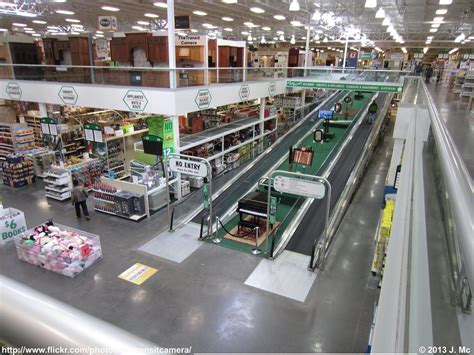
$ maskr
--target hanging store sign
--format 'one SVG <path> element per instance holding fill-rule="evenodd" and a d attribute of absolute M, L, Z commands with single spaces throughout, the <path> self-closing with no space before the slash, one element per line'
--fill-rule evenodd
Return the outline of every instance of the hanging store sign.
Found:
<path fill-rule="evenodd" d="M 117 18 L 114 16 L 98 16 L 98 26 L 100 30 L 117 30 L 118 28 Z"/>
<path fill-rule="evenodd" d="M 84 125 L 84 133 L 86 141 L 96 142 L 103 143 L 103 137 L 102 130 L 101 126 L 98 125 L 93 123 L 88 123 Z"/>
<path fill-rule="evenodd" d="M 247 101 L 250 95 L 250 90 L 248 85 L 242 85 L 240 88 L 239 92 L 239 96 L 242 101 Z"/>
<path fill-rule="evenodd" d="M 185 46 L 189 47 L 194 46 L 205 46 L 206 42 L 206 36 L 195 35 L 191 35 L 185 36 L 175 35 L 175 40 L 176 46 Z"/>
<path fill-rule="evenodd" d="M 9 82 L 6 87 L 6 92 L 10 98 L 17 100 L 19 100 L 20 99 L 22 95 L 22 91 L 18 83 L 13 82 Z"/>
<path fill-rule="evenodd" d="M 268 90 L 270 96 L 274 96 L 276 92 L 276 84 L 275 82 L 271 82 L 269 85 Z"/>
<path fill-rule="evenodd" d="M 373 59 L 372 54 L 373 53 L 359 53 L 358 55 L 358 59 L 363 60 L 369 60 Z"/>
<path fill-rule="evenodd" d="M 97 59 L 101 59 L 104 60 L 108 58 L 109 58 L 108 41 L 108 40 L 101 38 L 97 38 L 95 41 L 95 50 Z"/>
<path fill-rule="evenodd" d="M 202 89 L 200 90 L 199 90 L 195 98 L 195 102 L 198 108 L 201 109 L 205 109 L 209 108 L 212 100 L 211 92 L 207 89 Z"/>
<path fill-rule="evenodd" d="M 172 172 L 185 174 L 200 177 L 207 177 L 208 173 L 207 164 L 197 161 L 188 160 L 184 159 L 180 159 L 175 157 L 170 157 L 169 162 L 169 167 Z"/>
<path fill-rule="evenodd" d="M 62 86 L 59 91 L 58 95 L 63 102 L 64 104 L 71 105 L 75 105 L 78 99 L 78 95 L 74 88 L 71 86 Z"/>
<path fill-rule="evenodd" d="M 324 198 L 326 190 L 325 185 L 322 183 L 315 181 L 306 180 L 294 177 L 284 176 L 276 176 L 274 179 L 274 187 L 276 191 L 300 196 L 313 198 L 318 199 Z"/>
<path fill-rule="evenodd" d="M 402 53 L 391 53 L 390 56 L 390 60 L 397 61 L 402 61 L 404 58 L 404 54 Z"/>
<path fill-rule="evenodd" d="M 375 84 L 361 82 L 355 83 L 343 83 L 331 82 L 301 81 L 297 81 L 287 80 L 287 87 L 315 88 L 327 89 L 340 90 L 357 90 L 361 91 L 384 92 L 402 92 L 402 86 L 397 84 L 387 85 L 379 84 Z"/>
<path fill-rule="evenodd" d="M 57 136 L 58 134 L 57 123 L 54 119 L 47 117 L 45 117 L 40 119 L 41 130 L 43 135 L 48 135 Z"/>
<path fill-rule="evenodd" d="M 123 99 L 124 103 L 125 103 L 129 110 L 133 111 L 142 112 L 146 107 L 148 103 L 148 100 L 144 94 L 143 91 L 139 90 L 128 90 Z"/>

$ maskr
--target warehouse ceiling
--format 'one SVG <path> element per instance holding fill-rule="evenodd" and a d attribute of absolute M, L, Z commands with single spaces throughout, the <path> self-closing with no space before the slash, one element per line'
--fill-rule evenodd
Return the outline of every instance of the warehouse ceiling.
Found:
<path fill-rule="evenodd" d="M 251 38 L 253 43 L 261 45 L 263 36 L 267 46 L 275 44 L 290 46 L 292 36 L 296 45 L 304 45 L 309 24 L 310 30 L 311 46 L 330 44 L 341 46 L 346 34 L 356 45 L 371 45 L 383 48 L 418 47 L 428 46 L 434 48 L 473 47 L 474 39 L 468 38 L 473 36 L 474 18 L 474 0 L 452 0 L 451 5 L 440 5 L 440 0 L 378 0 L 375 8 L 366 8 L 366 0 L 234 0 L 235 4 L 228 0 L 175 0 L 175 15 L 191 15 L 191 27 L 194 33 L 215 35 L 222 38 L 247 40 Z M 119 31 L 123 32 L 142 31 L 157 31 L 166 27 L 166 9 L 164 0 L 132 0 L 110 1 L 98 0 L 38 1 L 10 0 L 0 2 L 0 27 L 14 33 L 25 33 L 24 27 L 15 26 L 15 23 L 25 24 L 28 29 L 26 35 L 40 36 L 49 32 L 47 26 L 57 26 L 60 32 L 70 32 L 77 33 L 90 32 L 96 35 L 98 15 L 108 15 L 117 16 Z M 297 1 L 300 7 L 299 11 L 289 11 L 290 2 Z M 116 7 L 119 11 L 103 10 L 103 6 Z M 57 10 L 70 11 L 74 14 L 58 14 Z M 389 18 L 390 26 L 381 25 L 385 18 Z M 36 14 L 36 17 L 17 16 L 18 13 L 29 16 Z M 437 10 L 446 11 L 446 14 L 436 14 Z M 111 36 L 110 32 L 98 35 Z M 34 23 L 39 20 L 47 23 Z"/>

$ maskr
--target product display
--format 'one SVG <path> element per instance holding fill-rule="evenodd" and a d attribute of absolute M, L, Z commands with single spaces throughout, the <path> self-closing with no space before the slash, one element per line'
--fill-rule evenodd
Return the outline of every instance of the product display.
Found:
<path fill-rule="evenodd" d="M 99 236 L 95 235 L 64 226 L 49 221 L 44 224 L 37 227 L 15 238 L 17 252 L 19 259 L 44 269 L 58 273 L 72 278 L 103 258 Z"/>
<path fill-rule="evenodd" d="M 15 154 L 11 154 L 6 157 L 6 161 L 3 165 L 3 183 L 12 187 L 19 187 L 31 184 L 34 182 L 34 173 L 33 164 L 30 160 L 26 160 L 24 156 Z"/>
<path fill-rule="evenodd" d="M 6 156 L 12 153 L 21 153 L 26 154 L 32 151 L 35 147 L 35 140 L 32 128 L 28 127 L 25 123 L 18 124 L 0 123 L 0 160 L 5 160 Z"/>
<path fill-rule="evenodd" d="M 72 182 L 70 172 L 65 169 L 52 168 L 54 169 L 48 169 L 44 174 L 44 180 L 45 185 L 46 197 L 52 198 L 61 201 L 63 201 L 71 197 Z"/>
<path fill-rule="evenodd" d="M 44 149 L 40 148 L 35 151 L 29 154 L 25 157 L 33 162 L 34 172 L 35 176 L 43 178 L 45 170 L 49 169 L 53 165 L 55 158 L 55 153 L 47 150 L 43 148 Z"/>
<path fill-rule="evenodd" d="M 76 164 L 68 166 L 67 169 L 70 172 L 72 179 L 78 181 L 80 185 L 84 186 L 88 190 L 92 189 L 94 184 L 100 181 L 100 177 L 105 169 L 104 161 L 97 159 L 88 159 Z"/>
<path fill-rule="evenodd" d="M 97 211 L 115 215 L 137 221 L 145 217 L 146 216 L 144 196 L 131 192 L 118 190 L 114 187 L 102 182 L 94 183 L 93 192 L 94 190 L 95 210 Z"/>

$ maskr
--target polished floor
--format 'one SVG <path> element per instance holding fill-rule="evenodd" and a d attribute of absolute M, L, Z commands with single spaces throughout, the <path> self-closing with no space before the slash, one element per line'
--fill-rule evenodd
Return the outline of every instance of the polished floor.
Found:
<path fill-rule="evenodd" d="M 429 84 L 428 87 L 436 105 L 445 121 L 448 130 L 461 155 L 472 178 L 474 178 L 474 111 L 469 111 L 468 108 L 469 103 L 467 99 L 461 99 L 458 95 L 454 95 L 447 87 L 439 86 L 435 84 Z"/>
<path fill-rule="evenodd" d="M 3 204 L 21 209 L 25 212 L 28 226 L 34 226 L 51 217 L 59 223 L 86 230 L 101 236 L 104 258 L 100 263 L 73 279 L 37 268 L 18 260 L 13 243 L 0 248 L 0 272 L 31 287 L 162 346 L 192 346 L 195 352 L 362 352 L 366 350 L 377 291 L 377 283 L 370 274 L 370 269 L 374 246 L 374 235 L 380 210 L 385 177 L 390 159 L 392 144 L 388 134 L 383 145 L 377 151 L 338 232 L 324 271 L 319 273 L 304 303 L 245 285 L 245 281 L 262 260 L 252 255 L 204 243 L 179 264 L 138 250 L 141 246 L 166 229 L 166 214 L 159 214 L 138 224 L 110 216 L 93 213 L 91 221 L 76 219 L 71 204 L 45 200 L 42 183 L 20 189 L 0 188 Z M 158 272 L 142 285 L 138 286 L 119 279 L 118 275 L 137 262 L 156 268 Z"/>

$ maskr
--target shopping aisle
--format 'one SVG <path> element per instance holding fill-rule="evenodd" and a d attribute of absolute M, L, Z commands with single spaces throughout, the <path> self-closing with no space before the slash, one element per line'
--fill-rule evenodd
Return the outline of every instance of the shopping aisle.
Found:
<path fill-rule="evenodd" d="M 449 132 L 455 143 L 461 155 L 472 178 L 474 178 L 474 111 L 468 112 L 468 100 L 460 99 L 458 95 L 454 95 L 447 87 L 442 87 L 435 84 L 429 84 L 428 87 L 436 105 L 444 119 Z"/>
<path fill-rule="evenodd" d="M 243 283 L 261 260 L 251 255 L 205 243 L 180 265 L 136 250 L 166 227 L 165 216 L 156 216 L 136 224 L 126 220 L 94 213 L 90 222 L 76 219 L 71 204 L 45 200 L 41 182 L 23 189 L 0 188 L 3 204 L 24 210 L 29 226 L 36 225 L 51 217 L 58 223 L 100 234 L 104 257 L 102 261 L 72 279 L 38 268 L 18 260 L 14 244 L 0 248 L 0 272 L 18 281 L 162 346 L 192 346 L 195 352 L 265 352 L 364 351 L 371 321 L 373 302 L 376 291 L 369 284 L 370 266 L 376 222 L 375 216 L 379 209 L 390 148 L 387 143 L 378 151 L 354 200 L 354 205 L 350 207 L 324 272 L 320 274 L 305 304 L 247 286 Z M 118 275 L 137 262 L 156 268 L 158 272 L 140 287 L 119 279 Z"/>

